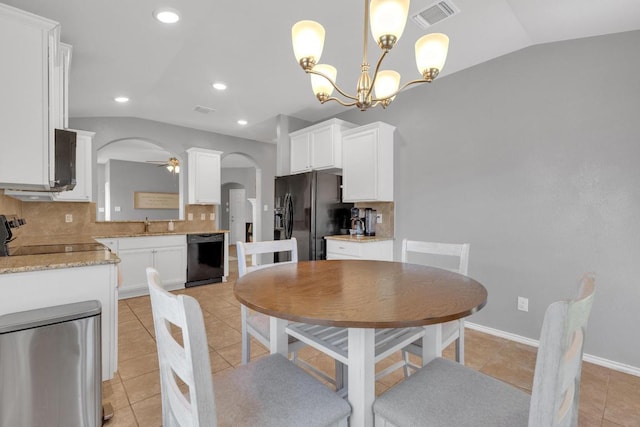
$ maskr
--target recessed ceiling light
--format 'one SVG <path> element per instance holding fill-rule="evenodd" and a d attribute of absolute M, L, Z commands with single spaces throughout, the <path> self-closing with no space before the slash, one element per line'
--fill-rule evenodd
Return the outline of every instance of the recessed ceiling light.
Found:
<path fill-rule="evenodd" d="M 176 23 L 181 19 L 178 13 L 175 9 L 167 8 L 162 8 L 154 11 L 153 16 L 159 21 L 163 23 L 170 24 Z"/>
<path fill-rule="evenodd" d="M 237 121 L 238 124 L 243 126 L 248 124 L 249 123 L 245 120 L 242 119 Z"/>
<path fill-rule="evenodd" d="M 129 99 L 128 97 L 120 96 L 119 97 L 115 97 L 114 100 L 119 103 L 125 103 L 129 101 Z"/>
<path fill-rule="evenodd" d="M 213 88 L 220 91 L 226 90 L 227 88 L 226 84 L 225 84 L 221 82 L 217 82 L 212 84 Z"/>

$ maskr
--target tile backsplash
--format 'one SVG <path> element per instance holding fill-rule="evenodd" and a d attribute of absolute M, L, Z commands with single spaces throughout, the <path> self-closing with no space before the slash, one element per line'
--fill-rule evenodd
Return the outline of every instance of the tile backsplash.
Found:
<path fill-rule="evenodd" d="M 41 236 L 110 236 L 127 235 L 144 232 L 144 221 L 126 221 L 96 222 L 96 203 L 72 202 L 23 202 L 17 199 L 4 195 L 4 190 L 0 190 L 0 214 L 6 215 L 10 220 L 13 216 L 26 219 L 26 224 L 17 229 L 12 229 L 14 236 L 32 240 L 36 239 Z M 174 220 L 174 233 L 205 232 L 216 231 L 216 221 L 210 219 L 212 214 L 216 214 L 216 207 L 212 205 L 185 205 L 185 218 L 192 214 L 193 220 Z M 149 233 L 168 232 L 168 220 L 150 220 Z M 66 215 L 71 215 L 72 221 L 66 222 Z"/>
<path fill-rule="evenodd" d="M 371 208 L 376 210 L 378 214 L 382 214 L 382 223 L 376 225 L 376 236 L 381 237 L 394 237 L 394 224 L 395 216 L 394 214 L 395 210 L 393 202 L 359 202 L 354 204 L 355 207 L 362 208 Z"/>

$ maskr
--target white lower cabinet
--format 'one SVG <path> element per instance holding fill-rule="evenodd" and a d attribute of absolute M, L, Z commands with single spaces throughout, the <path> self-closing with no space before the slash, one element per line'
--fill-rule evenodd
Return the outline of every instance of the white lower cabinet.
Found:
<path fill-rule="evenodd" d="M 122 299 L 149 294 L 146 275 L 146 267 L 152 267 L 158 270 L 164 287 L 169 290 L 184 288 L 186 280 L 187 247 L 185 235 L 172 235 L 170 236 L 152 236 L 103 239 L 97 239 L 102 243 L 108 246 L 117 254 L 121 261 L 119 265 L 121 280 L 119 291 L 119 298 Z"/>
<path fill-rule="evenodd" d="M 327 257 L 328 260 L 337 259 L 353 259 L 374 260 L 393 261 L 393 240 L 366 241 L 360 242 L 355 242 L 343 240 L 331 239 L 326 239 Z"/>
<path fill-rule="evenodd" d="M 80 267 L 51 269 L 3 274 L 0 274 L 0 315 L 53 306 L 92 300 L 98 300 L 101 304 L 101 327 L 102 381 L 112 379 L 117 369 L 118 312 L 117 303 L 117 279 L 116 264 L 99 264 Z"/>

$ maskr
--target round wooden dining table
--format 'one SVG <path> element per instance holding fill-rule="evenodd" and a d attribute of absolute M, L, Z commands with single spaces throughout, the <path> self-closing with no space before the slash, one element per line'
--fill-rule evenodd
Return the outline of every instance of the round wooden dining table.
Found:
<path fill-rule="evenodd" d="M 283 264 L 257 270 L 238 279 L 234 288 L 235 297 L 249 308 L 271 316 L 271 352 L 287 355 L 288 339 L 285 329 L 289 321 L 348 328 L 348 397 L 353 410 L 349 426 L 373 426 L 372 406 L 375 396 L 374 332 L 376 328 L 398 328 L 430 325 L 423 339 L 423 364 L 441 355 L 439 341 L 441 323 L 466 317 L 480 310 L 487 303 L 487 292 L 484 286 L 470 277 L 438 268 L 399 262 L 356 260 L 322 260 Z"/>

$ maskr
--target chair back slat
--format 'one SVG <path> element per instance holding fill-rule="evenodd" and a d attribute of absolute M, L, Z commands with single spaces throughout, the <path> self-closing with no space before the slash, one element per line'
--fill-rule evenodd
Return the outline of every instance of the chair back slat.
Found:
<path fill-rule="evenodd" d="M 147 278 L 151 301 L 158 352 L 158 358 L 160 370 L 163 419 L 163 425 L 172 426 L 216 426 L 217 424 L 208 348 L 202 312 L 198 303 L 194 298 L 186 295 L 174 295 L 164 290 L 160 282 L 158 272 L 152 268 L 147 268 Z M 171 331 L 171 323 L 181 329 L 182 344 L 177 341 Z M 177 378 L 183 381 L 189 389 L 189 399 L 187 400 L 180 389 Z"/>
<path fill-rule="evenodd" d="M 401 262 L 408 262 L 408 257 L 410 253 L 414 253 L 443 256 L 451 256 L 459 258 L 458 268 L 453 271 L 466 275 L 468 274 L 468 269 L 470 244 L 466 243 L 462 244 L 432 242 L 416 241 L 405 239 L 402 240 Z"/>
<path fill-rule="evenodd" d="M 238 241 L 236 245 L 238 264 L 238 276 L 241 277 L 250 272 L 264 268 L 273 266 L 275 264 L 257 264 L 247 265 L 246 257 L 256 255 L 281 252 L 290 252 L 292 260 L 281 263 L 293 263 L 298 262 L 298 256 L 297 241 L 294 237 L 290 239 L 269 241 L 253 242 L 242 242 Z"/>
<path fill-rule="evenodd" d="M 595 289 L 595 281 L 592 274 L 587 274 L 582 278 L 577 297 L 570 301 L 561 301 L 551 304 L 547 310 L 543 323 L 534 377 L 529 416 L 529 427 L 552 427 L 577 426 L 578 416 L 579 388 L 584 342 L 588 318 L 592 307 Z"/>

